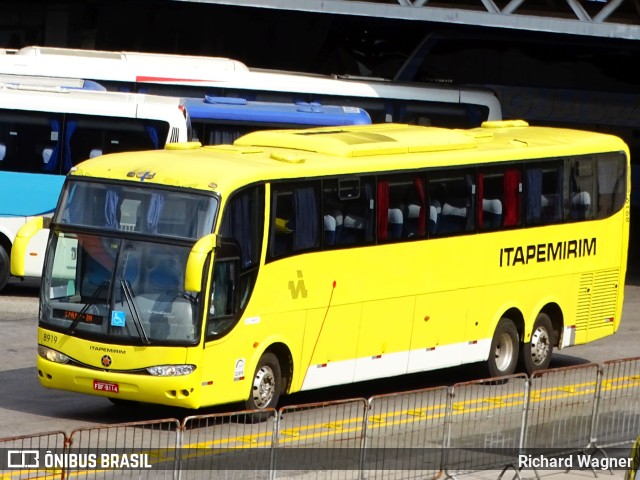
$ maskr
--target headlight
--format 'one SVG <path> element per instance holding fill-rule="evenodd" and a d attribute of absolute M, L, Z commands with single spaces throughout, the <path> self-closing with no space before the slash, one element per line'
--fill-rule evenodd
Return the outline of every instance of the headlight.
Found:
<path fill-rule="evenodd" d="M 158 376 L 180 376 L 187 375 L 191 373 L 195 370 L 196 366 L 194 365 L 186 365 L 162 365 L 158 366 L 148 367 L 147 370 L 151 375 Z"/>
<path fill-rule="evenodd" d="M 67 363 L 70 360 L 68 356 L 62 353 L 47 347 L 38 344 L 38 354 L 43 358 L 52 362 L 63 364 Z"/>

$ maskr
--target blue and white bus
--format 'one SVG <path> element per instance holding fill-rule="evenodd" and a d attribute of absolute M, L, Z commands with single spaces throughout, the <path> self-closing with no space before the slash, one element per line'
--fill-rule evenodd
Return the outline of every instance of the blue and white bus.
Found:
<path fill-rule="evenodd" d="M 379 78 L 322 75 L 250 68 L 241 62 L 228 58 L 133 52 L 121 52 L 32 46 L 16 50 L 5 50 L 0 56 L 0 74 L 17 74 L 72 77 L 97 81 L 109 90 L 134 91 L 166 95 L 200 97 L 205 95 L 239 97 L 249 100 L 295 103 L 299 101 L 311 103 L 316 102 L 329 105 L 348 105 L 366 109 L 374 123 L 391 122 L 459 128 L 477 127 L 485 120 L 502 120 L 501 106 L 495 94 L 490 89 L 460 87 L 453 85 L 429 85 L 417 83 L 402 83 Z"/>
<path fill-rule="evenodd" d="M 34 216 L 48 215 L 54 211 L 65 174 L 78 162 L 105 153 L 163 148 L 168 143 L 197 140 L 204 144 L 231 143 L 244 133 L 267 128 L 296 128 L 316 126 L 354 125 L 372 123 L 368 113 L 358 107 L 343 107 L 313 104 L 285 104 L 273 102 L 260 102 L 228 97 L 179 98 L 140 94 L 88 91 L 86 86 L 74 85 L 66 79 L 34 78 L 22 84 L 12 83 L 0 84 L 0 207 L 0 291 L 10 278 L 9 258 L 18 229 Z M 43 229 L 31 242 L 25 256 L 25 277 L 37 277 L 41 275 L 47 231 Z"/>
<path fill-rule="evenodd" d="M 9 263 L 11 248 L 17 232 L 31 217 L 51 214 L 55 208 L 65 174 L 77 163 L 93 156 L 114 152 L 163 148 L 166 143 L 190 140 L 190 127 L 187 113 L 182 100 L 176 98 L 127 93 L 104 92 L 54 86 L 22 85 L 5 83 L 0 86 L 0 289 L 6 285 L 10 275 Z M 36 236 L 29 246 L 26 256 L 25 276 L 41 276 L 47 232 Z"/>
<path fill-rule="evenodd" d="M 185 98 L 185 106 L 192 122 L 193 139 L 207 145 L 220 144 L 229 144 L 241 136 L 252 131 L 268 129 L 298 128 L 320 126 L 357 125 L 370 124 L 371 119 L 367 111 L 359 107 L 326 105 L 301 102 L 295 104 L 289 103 L 251 101 L 236 97 L 216 97 L 207 95 L 201 98 Z"/>

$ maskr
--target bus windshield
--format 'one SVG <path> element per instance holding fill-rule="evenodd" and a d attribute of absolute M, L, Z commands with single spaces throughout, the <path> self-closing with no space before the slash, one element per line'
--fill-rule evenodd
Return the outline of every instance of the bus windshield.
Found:
<path fill-rule="evenodd" d="M 200 194 L 162 190 L 147 184 L 133 187 L 69 181 L 64 189 L 60 207 L 52 228 L 51 249 L 46 268 L 50 274 L 43 284 L 41 323 L 51 329 L 87 338 L 127 345 L 172 344 L 195 344 L 200 338 L 198 316 L 200 310 L 199 295 L 184 290 L 184 274 L 190 250 L 196 238 L 211 232 L 217 206 L 217 198 Z M 190 225 L 195 217 L 198 225 Z"/>
<path fill-rule="evenodd" d="M 70 225 L 81 227 L 104 228 L 148 235 L 179 237 L 190 240 L 195 240 L 211 232 L 218 202 L 216 198 L 187 190 L 175 191 L 160 189 L 149 184 L 142 184 L 138 186 L 76 181 L 69 181 L 64 189 L 60 206 L 54 219 L 54 223 Z"/>

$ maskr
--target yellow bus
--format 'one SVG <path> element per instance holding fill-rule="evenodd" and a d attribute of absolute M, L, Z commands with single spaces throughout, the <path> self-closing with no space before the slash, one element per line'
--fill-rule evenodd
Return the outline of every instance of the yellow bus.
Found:
<path fill-rule="evenodd" d="M 52 222 L 41 292 L 37 371 L 43 386 L 112 398 L 192 408 L 238 402 L 253 410 L 276 406 L 281 394 L 480 362 L 490 377 L 508 374 L 519 368 L 529 373 L 548 367 L 553 350 L 590 342 L 615 333 L 621 321 L 629 223 L 629 152 L 618 137 L 591 132 L 530 126 L 522 120 L 489 122 L 476 129 L 460 130 L 393 124 L 253 132 L 225 146 L 171 145 L 164 150 L 107 155 L 80 163 L 68 176 Z M 43 223 L 37 220 L 22 229 L 19 241 L 26 241 Z M 21 255 L 13 256 L 12 269 L 19 276 Z"/>

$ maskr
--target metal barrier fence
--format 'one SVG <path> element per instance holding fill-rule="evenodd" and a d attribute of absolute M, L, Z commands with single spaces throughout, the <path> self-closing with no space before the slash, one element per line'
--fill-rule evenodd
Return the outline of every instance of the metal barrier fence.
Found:
<path fill-rule="evenodd" d="M 600 387 L 598 414 L 595 425 L 595 441 L 599 447 L 610 447 L 624 444 L 631 437 L 640 435 L 640 357 L 628 359 L 616 360 L 605 362 L 602 367 L 602 376 Z"/>
<path fill-rule="evenodd" d="M 271 408 L 260 412 L 245 411 L 228 414 L 219 414 L 192 416 L 185 418 L 182 424 L 182 434 L 180 454 L 181 479 L 208 479 L 219 478 L 223 472 L 226 479 L 268 479 L 270 467 L 273 462 L 272 458 L 275 439 L 276 411 Z"/>
<path fill-rule="evenodd" d="M 606 450 L 632 443 L 640 433 L 640 357 L 607 362 L 600 366 L 593 364 L 536 372 L 531 378 L 521 375 L 459 383 L 451 387 L 442 387 L 356 399 L 285 407 L 280 409 L 191 416 L 182 420 L 168 419 L 75 429 L 69 434 L 54 432 L 0 439 L 0 450 L 6 452 L 6 458 L 0 458 L 0 480 L 89 478 L 254 479 L 402 479 L 451 477 L 486 470 L 504 473 L 510 468 L 518 478 L 523 466 L 516 463 L 519 454 L 552 450 L 557 454 L 569 454 L 594 449 L 606 456 Z"/>
<path fill-rule="evenodd" d="M 594 364 L 535 372 L 530 379 L 530 391 L 524 443 L 528 450 L 548 449 L 547 448 L 570 451 L 577 451 L 590 447 L 599 373 L 599 367 Z"/>
<path fill-rule="evenodd" d="M 367 419 L 367 401 L 363 399 L 348 400 L 284 407 L 279 412 L 276 440 L 275 461 L 272 468 L 277 479 L 304 474 L 306 478 L 341 479 L 357 479 L 361 466 L 361 454 L 364 444 L 365 427 Z"/>
<path fill-rule="evenodd" d="M 5 480 L 5 474 L 11 474 L 6 478 L 33 479 L 60 479 L 63 475 L 63 467 L 59 468 L 52 464 L 47 468 L 43 454 L 49 451 L 63 451 L 67 442 L 66 434 L 60 431 L 42 433 L 30 436 L 19 436 L 10 438 L 0 439 L 0 449 L 6 451 L 6 464 L 0 464 L 6 467 L 0 470 L 0 479 Z"/>
<path fill-rule="evenodd" d="M 172 478 L 175 471 L 179 468 L 177 453 L 179 446 L 180 421 L 173 419 L 163 419 L 161 420 L 134 422 L 117 425 L 79 428 L 72 431 L 68 439 L 66 451 L 63 459 L 76 459 L 75 465 L 67 465 L 68 477 L 79 478 L 121 479 L 126 478 Z M 147 469 L 146 464 L 154 465 L 153 470 Z M 101 453 L 96 452 L 96 445 L 100 446 Z"/>
<path fill-rule="evenodd" d="M 449 476 L 459 475 L 483 469 L 501 469 L 512 467 L 517 470 L 514 454 L 522 445 L 522 435 L 525 424 L 527 389 L 527 377 L 523 374 L 494 379 L 489 379 L 456 384 L 452 388 L 452 403 L 449 416 L 449 427 L 444 465 Z"/>
<path fill-rule="evenodd" d="M 445 444 L 447 420 L 450 409 L 450 389 L 446 387 L 439 387 L 422 390 L 376 396 L 369 398 L 369 415 L 367 421 L 363 468 L 363 472 L 368 479 L 396 477 L 409 479 L 418 478 L 427 480 L 437 478 L 442 475 L 442 455 Z"/>

